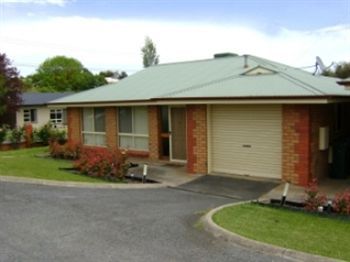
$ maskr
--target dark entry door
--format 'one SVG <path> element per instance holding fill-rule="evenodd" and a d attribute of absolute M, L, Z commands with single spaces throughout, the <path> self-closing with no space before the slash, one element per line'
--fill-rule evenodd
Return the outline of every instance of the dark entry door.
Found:
<path fill-rule="evenodd" d="M 170 109 L 171 127 L 171 160 L 176 161 L 186 161 L 187 157 L 185 156 L 187 155 L 186 150 L 186 111 L 184 107 L 171 107 Z"/>

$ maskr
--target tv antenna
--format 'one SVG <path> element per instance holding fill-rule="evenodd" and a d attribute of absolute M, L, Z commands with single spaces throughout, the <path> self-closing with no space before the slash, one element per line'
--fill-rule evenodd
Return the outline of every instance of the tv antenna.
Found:
<path fill-rule="evenodd" d="M 318 56 L 316 56 L 315 71 L 312 75 L 321 74 L 332 66 L 333 66 L 334 63 L 332 62 L 330 66 L 326 67 L 323 62 L 321 58 Z"/>

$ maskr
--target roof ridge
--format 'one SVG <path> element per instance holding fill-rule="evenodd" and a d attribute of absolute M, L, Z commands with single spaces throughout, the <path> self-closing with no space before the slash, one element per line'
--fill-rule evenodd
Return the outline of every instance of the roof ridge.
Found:
<path fill-rule="evenodd" d="M 326 93 L 323 92 L 317 88 L 307 83 L 292 76 L 284 72 L 282 72 L 280 73 L 281 77 L 282 77 L 287 80 L 298 85 L 302 88 L 306 90 L 315 94 L 321 94 L 325 95 Z"/>
<path fill-rule="evenodd" d="M 196 63 L 198 62 L 215 61 L 227 59 L 231 59 L 241 57 L 243 57 L 238 55 L 236 56 L 223 57 L 217 58 L 212 58 L 202 59 L 192 60 L 184 61 L 172 62 L 160 64 L 154 65 L 147 68 L 154 68 L 164 66 L 169 66 L 179 64 Z"/>

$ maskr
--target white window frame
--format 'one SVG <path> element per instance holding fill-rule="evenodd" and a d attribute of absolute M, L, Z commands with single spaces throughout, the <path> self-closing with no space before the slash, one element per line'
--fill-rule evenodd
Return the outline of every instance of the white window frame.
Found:
<path fill-rule="evenodd" d="M 25 108 L 27 109 L 23 109 L 23 122 L 26 123 L 37 123 L 38 113 L 38 112 L 37 108 Z M 34 112 L 34 118 L 35 118 L 34 120 L 31 118 L 32 114 L 32 109 Z"/>
<path fill-rule="evenodd" d="M 131 133 L 120 132 L 119 127 L 120 129 L 119 120 L 119 109 L 118 112 L 118 139 L 119 147 L 123 149 L 128 149 L 138 151 L 143 151 L 148 152 L 149 150 L 149 146 L 148 144 L 147 149 L 141 149 L 136 147 L 135 144 L 135 138 L 147 138 L 149 144 L 149 132 L 146 134 L 134 133 L 134 123 L 135 107 L 128 107 L 132 109 L 131 110 Z M 128 137 L 132 138 L 132 147 L 128 148 L 126 148 L 122 147 L 120 141 L 121 141 L 121 137 Z M 148 108 L 146 107 L 144 107 L 146 111 L 147 112 L 148 112 Z M 149 120 L 147 117 L 147 122 L 149 122 Z M 125 107 L 120 107 L 122 108 L 126 108 L 127 106 Z"/>
<path fill-rule="evenodd" d="M 106 131 L 105 132 L 89 131 L 84 131 L 84 108 L 82 111 L 82 133 L 84 145 L 91 146 L 103 147 L 107 147 L 106 135 Z M 85 141 L 84 137 L 85 133 L 87 135 L 92 135 L 104 137 L 105 144 L 86 144 Z M 93 116 L 92 121 L 93 121 L 92 125 L 95 129 L 95 117 L 94 117 Z M 95 108 L 89 108 L 92 109 L 93 115 L 95 116 L 95 112 Z M 104 117 L 106 117 L 106 111 L 104 108 Z M 105 129 L 106 130 L 106 126 Z"/>
<path fill-rule="evenodd" d="M 50 122 L 55 125 L 64 125 L 64 109 L 50 109 Z M 61 116 L 61 118 L 58 118 L 57 116 L 60 112 Z M 51 114 L 54 114 L 55 116 L 54 118 L 51 118 Z"/>

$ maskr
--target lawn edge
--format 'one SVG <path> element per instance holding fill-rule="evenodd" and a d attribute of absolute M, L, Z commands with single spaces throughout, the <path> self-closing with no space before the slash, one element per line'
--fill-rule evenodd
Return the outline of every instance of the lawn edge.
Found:
<path fill-rule="evenodd" d="M 70 181 L 47 180 L 45 179 L 31 178 L 11 176 L 6 176 L 0 175 L 0 182 L 19 183 L 40 185 L 51 186 L 65 187 L 86 188 L 90 188 L 113 189 L 141 189 L 162 188 L 167 186 L 161 183 L 153 184 L 128 184 L 106 183 L 80 182 Z"/>
<path fill-rule="evenodd" d="M 232 203 L 223 205 L 213 209 L 206 214 L 201 218 L 201 222 L 205 230 L 213 235 L 218 238 L 221 238 L 227 241 L 244 247 L 250 249 L 267 254 L 272 254 L 293 261 L 302 261 L 321 262 L 325 262 L 344 261 L 336 259 L 313 254 L 281 247 L 262 242 L 247 238 L 236 233 L 230 231 L 220 226 L 213 221 L 214 214 L 224 208 L 249 203 L 252 201 L 244 201 L 242 202 Z"/>

